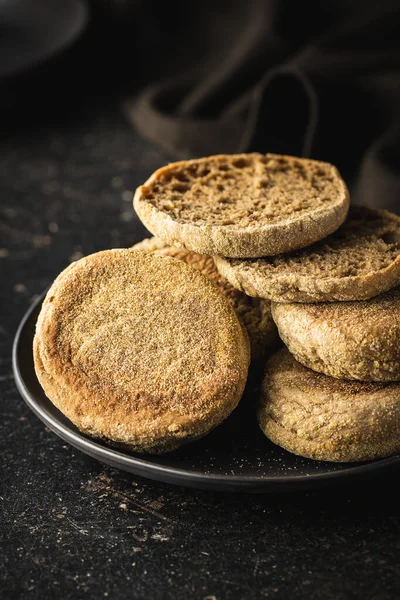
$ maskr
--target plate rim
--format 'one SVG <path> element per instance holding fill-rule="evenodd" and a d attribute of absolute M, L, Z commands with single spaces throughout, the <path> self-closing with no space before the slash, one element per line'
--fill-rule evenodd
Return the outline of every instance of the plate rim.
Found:
<path fill-rule="evenodd" d="M 262 492 L 267 492 L 269 487 L 278 488 L 284 490 L 285 486 L 295 488 L 316 486 L 359 476 L 378 471 L 400 462 L 400 454 L 359 464 L 355 466 L 349 466 L 337 471 L 297 475 L 234 475 L 205 473 L 197 470 L 191 471 L 185 469 L 150 463 L 145 459 L 126 454 L 123 451 L 101 445 L 80 432 L 76 432 L 49 413 L 44 409 L 27 387 L 19 365 L 18 352 L 25 327 L 34 312 L 43 301 L 46 293 L 47 288 L 31 304 L 23 316 L 18 327 L 14 338 L 12 350 L 12 367 L 16 385 L 19 392 L 26 404 L 39 419 L 54 433 L 62 439 L 84 453 L 102 462 L 102 456 L 107 464 L 116 464 L 116 468 L 140 475 L 149 479 L 193 487 L 213 489 L 223 489 L 227 491 L 241 491 L 247 487 L 263 488 Z M 117 463 L 127 465 L 125 469 Z"/>

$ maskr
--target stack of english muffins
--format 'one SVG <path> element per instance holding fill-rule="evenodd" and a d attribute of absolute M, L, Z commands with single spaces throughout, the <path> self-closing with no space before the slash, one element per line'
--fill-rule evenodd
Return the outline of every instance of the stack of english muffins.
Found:
<path fill-rule="evenodd" d="M 154 173 L 135 193 L 134 208 L 153 236 L 128 249 L 108 250 L 81 259 L 61 273 L 47 294 L 38 321 L 34 343 L 35 369 L 48 398 L 85 433 L 138 452 L 165 452 L 203 436 L 224 420 L 237 406 L 246 383 L 250 361 L 253 373 L 263 374 L 257 420 L 267 437 L 287 450 L 311 459 L 346 462 L 372 459 L 400 452 L 400 291 L 400 218 L 391 213 L 350 205 L 348 190 L 336 168 L 328 163 L 278 155 L 250 154 L 215 156 L 170 164 Z M 287 347 L 279 350 L 279 337 Z"/>
<path fill-rule="evenodd" d="M 400 450 L 400 292 L 395 288 L 400 282 L 400 218 L 393 214 L 360 206 L 349 206 L 349 191 L 335 167 L 327 163 L 277 155 L 244 154 L 232 156 L 218 156 L 172 164 L 156 172 L 135 194 L 134 206 L 143 223 L 156 237 L 138 244 L 137 248 L 177 257 L 202 270 L 229 296 L 234 288 L 243 305 L 263 307 L 264 314 L 270 314 L 286 347 L 271 356 L 266 364 L 258 413 L 259 426 L 272 441 L 292 452 L 312 459 L 343 462 L 367 460 L 390 455 Z M 268 334 L 263 335 L 260 319 L 252 320 L 248 330 L 254 360 L 271 354 L 276 343 L 272 322 L 268 321 Z"/>

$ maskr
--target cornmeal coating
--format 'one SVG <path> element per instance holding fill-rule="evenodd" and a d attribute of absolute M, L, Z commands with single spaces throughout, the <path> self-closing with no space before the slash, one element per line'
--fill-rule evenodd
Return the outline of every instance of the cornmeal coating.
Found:
<path fill-rule="evenodd" d="M 230 301 L 245 327 L 250 339 L 252 361 L 256 362 L 265 358 L 277 345 L 279 339 L 276 327 L 271 314 L 271 303 L 266 300 L 250 297 L 230 285 L 228 281 L 219 274 L 212 257 L 191 252 L 168 245 L 158 238 L 152 237 L 141 241 L 132 247 L 133 250 L 142 250 L 155 253 L 159 255 L 173 257 L 183 261 L 200 271 L 211 280 Z"/>
<path fill-rule="evenodd" d="M 377 383 L 339 380 L 313 371 L 298 363 L 287 349 L 283 349 L 271 357 L 267 362 L 258 411 L 259 425 L 267 437 L 276 444 L 295 454 L 311 459 L 338 462 L 366 461 L 389 456 L 400 451 L 400 383 Z"/>
<path fill-rule="evenodd" d="M 224 420 L 238 404 L 246 382 L 250 353 L 248 337 L 230 303 L 205 276 L 182 261 L 127 249 L 100 251 L 75 262 L 59 275 L 47 293 L 38 319 L 34 341 L 34 357 L 37 376 L 48 398 L 84 433 L 139 452 L 159 453 L 168 451 L 204 435 Z"/>
<path fill-rule="evenodd" d="M 396 288 L 369 300 L 361 301 L 314 304 L 294 303 L 290 304 L 273 303 L 272 312 L 282 340 L 297 360 L 307 367 L 334 377 L 351 380 L 372 381 L 400 381 L 400 289 Z"/>

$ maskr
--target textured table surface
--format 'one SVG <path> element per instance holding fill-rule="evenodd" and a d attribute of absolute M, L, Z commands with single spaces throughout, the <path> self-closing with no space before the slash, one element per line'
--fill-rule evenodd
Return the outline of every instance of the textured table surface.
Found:
<path fill-rule="evenodd" d="M 101 249 L 131 245 L 146 234 L 136 219 L 131 206 L 132 190 L 168 159 L 136 135 L 113 106 L 84 112 L 61 123 L 46 122 L 7 133 L 0 141 L 0 264 L 1 274 L 0 469 L 0 598 L 71 599 L 87 598 L 192 599 L 206 600 L 275 598 L 342 599 L 365 598 L 379 600 L 399 598 L 400 516 L 395 488 L 398 470 L 357 484 L 300 493 L 259 496 L 212 493 L 167 486 L 111 470 L 76 451 L 55 436 L 29 411 L 15 388 L 11 366 L 11 345 L 18 323 L 31 302 L 71 260 Z"/>

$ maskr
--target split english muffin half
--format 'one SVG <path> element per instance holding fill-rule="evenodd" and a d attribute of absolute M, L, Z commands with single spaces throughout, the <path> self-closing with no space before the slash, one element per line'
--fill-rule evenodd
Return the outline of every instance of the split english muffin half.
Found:
<path fill-rule="evenodd" d="M 313 302 L 363 300 L 371 298 L 400 284 L 400 217 L 385 210 L 376 210 L 358 206 L 352 206 L 346 221 L 338 230 L 319 242 L 301 250 L 277 256 L 243 260 L 215 257 L 215 262 L 220 273 L 235 287 L 251 296 L 264 298 L 277 302 Z"/>
<path fill-rule="evenodd" d="M 337 229 L 344 222 L 349 206 L 349 196 L 347 188 L 336 168 L 328 163 L 282 155 L 252 153 L 235 155 L 219 155 L 169 164 L 153 173 L 146 183 L 138 188 L 134 196 L 134 207 L 140 219 L 153 234 L 169 244 L 202 254 L 232 257 L 256 257 L 277 254 L 306 246 L 325 237 Z"/>

